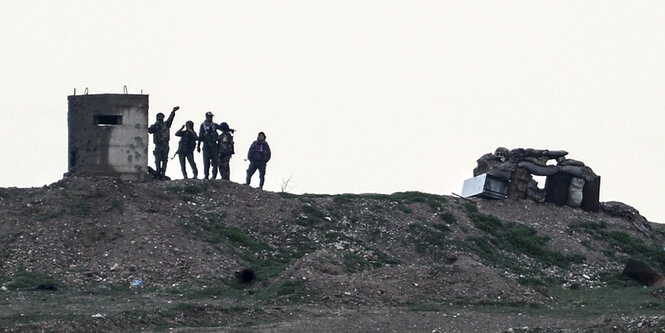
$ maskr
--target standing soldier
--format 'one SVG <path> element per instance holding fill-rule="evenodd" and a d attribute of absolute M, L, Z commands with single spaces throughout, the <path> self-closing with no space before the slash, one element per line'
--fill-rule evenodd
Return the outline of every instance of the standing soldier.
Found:
<path fill-rule="evenodd" d="M 207 112 L 205 121 L 201 124 L 198 136 L 199 138 L 197 149 L 198 152 L 201 152 L 201 144 L 203 141 L 203 153 L 204 179 L 208 179 L 210 166 L 212 166 L 212 179 L 215 179 L 217 175 L 218 158 L 217 149 L 217 141 L 219 125 L 218 125 L 212 121 L 214 114 L 211 112 Z"/>
<path fill-rule="evenodd" d="M 194 123 L 190 120 L 175 133 L 175 135 L 181 137 L 179 143 L 178 152 L 181 169 L 184 179 L 188 178 L 186 170 L 185 159 L 188 161 L 193 173 L 193 178 L 196 179 L 198 174 L 198 170 L 193 157 L 193 153 L 197 143 L 198 137 L 196 133 L 193 128 Z"/>
<path fill-rule="evenodd" d="M 218 154 L 219 172 L 222 180 L 230 180 L 230 167 L 229 165 L 230 159 L 234 153 L 234 148 L 233 135 L 234 129 L 230 129 L 228 124 L 225 122 L 223 122 L 219 125 L 222 132 L 218 139 Z"/>
<path fill-rule="evenodd" d="M 156 115 L 156 122 L 148 128 L 148 133 L 153 134 L 153 141 L 155 145 L 155 148 L 153 152 L 155 157 L 156 172 L 160 179 L 164 179 L 168 160 L 169 146 L 170 134 L 170 130 L 176 111 L 180 108 L 177 106 L 172 110 L 168 118 L 165 122 L 164 119 L 165 115 L 161 112 Z"/>
<path fill-rule="evenodd" d="M 258 132 L 257 140 L 252 143 L 249 149 L 247 158 L 250 162 L 248 170 L 245 184 L 249 185 L 251 181 L 251 178 L 257 169 L 259 170 L 259 174 L 260 180 L 259 189 L 263 188 L 267 162 L 271 159 L 271 152 L 265 136 L 264 132 Z"/>

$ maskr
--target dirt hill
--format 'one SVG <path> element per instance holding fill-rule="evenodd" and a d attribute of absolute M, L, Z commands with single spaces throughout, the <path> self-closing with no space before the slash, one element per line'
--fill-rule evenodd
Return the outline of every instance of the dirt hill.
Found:
<path fill-rule="evenodd" d="M 170 329 L 177 331 L 402 331 L 451 332 L 524 331 L 553 332 L 614 329 L 621 331 L 648 331 L 664 326 L 665 295 L 658 289 L 647 289 L 620 275 L 629 257 L 665 273 L 665 227 L 649 222 L 631 207 L 617 202 L 605 203 L 599 213 L 526 201 L 471 200 L 416 192 L 391 194 L 296 195 L 263 191 L 226 181 L 180 180 L 173 181 L 123 182 L 112 178 L 69 178 L 41 188 L 0 188 L 0 281 L 2 285 L 0 326 L 7 331 L 39 330 L 56 331 L 156 331 Z"/>

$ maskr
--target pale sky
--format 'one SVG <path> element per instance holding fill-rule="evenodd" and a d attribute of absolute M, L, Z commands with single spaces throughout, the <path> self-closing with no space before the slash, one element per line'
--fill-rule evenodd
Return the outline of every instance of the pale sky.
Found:
<path fill-rule="evenodd" d="M 149 95 L 150 124 L 158 112 L 168 113 L 175 104 L 180 106 L 172 129 L 171 150 L 178 148 L 174 132 L 187 120 L 193 120 L 197 129 L 207 110 L 236 129 L 236 154 L 231 161 L 231 181 L 243 182 L 248 163 L 242 160 L 259 130 L 265 132 L 274 156 L 268 164 L 265 190 L 280 191 L 286 179 L 291 193 L 391 193 L 399 191 L 418 191 L 446 195 L 461 192 L 463 181 L 471 177 L 478 158 L 498 147 L 567 150 L 570 158 L 581 160 L 601 176 L 601 201 L 620 201 L 632 205 L 651 221 L 665 222 L 661 190 L 665 189 L 662 118 L 665 104 L 665 1 L 644 1 L 495 1 L 361 1 L 118 1 L 0 1 L 0 113 L 2 117 L 0 179 L 1 187 L 34 187 L 57 182 L 67 170 L 67 96 L 88 89 L 90 94 L 121 93 L 126 85 L 129 93 Z M 178 159 L 169 161 L 167 175 L 181 179 Z M 202 168 L 201 154 L 194 154 L 198 165 Z M 258 185 L 258 172 L 252 182 Z"/>

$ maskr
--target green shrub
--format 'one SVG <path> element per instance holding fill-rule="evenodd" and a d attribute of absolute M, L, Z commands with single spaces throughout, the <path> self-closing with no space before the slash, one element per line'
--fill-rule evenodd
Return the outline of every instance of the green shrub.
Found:
<path fill-rule="evenodd" d="M 442 208 L 443 204 L 447 202 L 446 198 L 442 196 L 414 191 L 410 191 L 406 192 L 397 192 L 390 195 L 391 199 L 407 204 L 417 202 L 427 203 L 431 208 L 435 210 L 439 210 Z"/>
<path fill-rule="evenodd" d="M 358 195 L 350 194 L 339 194 L 341 195 L 337 195 L 333 196 L 333 200 L 337 205 L 341 205 L 351 203 L 356 200 L 357 200 L 359 196 Z"/>
<path fill-rule="evenodd" d="M 326 216 L 323 212 L 313 205 L 309 203 L 305 203 L 302 208 L 304 216 L 297 216 L 296 223 L 300 225 L 309 227 L 320 224 Z"/>
<path fill-rule="evenodd" d="M 447 211 L 440 214 L 439 215 L 443 221 L 448 222 L 446 223 L 453 224 L 457 222 L 457 221 L 456 217 L 451 213 Z"/>
<path fill-rule="evenodd" d="M 641 261 L 660 270 L 665 270 L 665 257 L 662 245 L 656 243 L 648 244 L 642 239 L 631 235 L 623 231 L 609 230 L 607 224 L 603 222 L 594 222 L 588 221 L 583 223 L 569 225 L 569 230 L 587 233 L 598 240 L 608 243 L 611 248 L 600 250 L 608 257 L 617 260 L 616 249 L 618 249 L 622 252 L 627 254 L 636 260 Z"/>
<path fill-rule="evenodd" d="M 411 214 L 413 213 L 413 209 L 408 206 L 405 205 L 400 203 L 400 204 L 397 205 L 396 208 L 406 214 Z"/>
<path fill-rule="evenodd" d="M 414 223 L 408 226 L 411 232 L 420 236 L 415 239 L 416 243 L 416 251 L 420 253 L 430 253 L 431 255 L 440 256 L 447 248 L 448 243 L 445 236 L 451 231 L 446 225 L 438 223 L 439 224 L 433 224 L 431 227 L 424 223 Z"/>
<path fill-rule="evenodd" d="M 502 261 L 498 251 L 507 251 L 518 255 L 522 254 L 526 255 L 547 266 L 569 267 L 573 263 L 580 263 L 584 262 L 586 258 L 581 254 L 569 255 L 549 249 L 546 244 L 550 241 L 549 237 L 544 237 L 538 236 L 536 230 L 525 225 L 512 222 L 504 223 L 496 216 L 479 213 L 475 205 L 467 205 L 467 212 L 470 219 L 475 226 L 488 234 L 488 238 L 471 238 L 478 255 L 492 262 L 501 262 L 514 268 L 514 263 Z"/>
<path fill-rule="evenodd" d="M 496 235 L 500 232 L 502 227 L 503 227 L 502 223 L 498 217 L 492 215 L 488 215 L 476 212 L 468 213 L 469 218 L 476 227 L 481 230 L 491 234 Z"/>
<path fill-rule="evenodd" d="M 463 207 L 467 213 L 468 214 L 478 213 L 479 212 L 477 207 L 476 204 L 468 202 L 464 202 L 463 205 Z"/>
<path fill-rule="evenodd" d="M 370 261 L 359 255 L 354 253 L 345 253 L 343 259 L 344 266 L 347 271 L 353 273 L 361 272 L 367 268 L 371 267 Z"/>

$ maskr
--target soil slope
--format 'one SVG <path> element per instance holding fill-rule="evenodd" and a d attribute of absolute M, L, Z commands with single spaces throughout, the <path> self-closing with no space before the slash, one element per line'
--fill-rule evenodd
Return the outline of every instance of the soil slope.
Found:
<path fill-rule="evenodd" d="M 604 203 L 601 213 L 528 201 L 469 200 L 416 192 L 388 194 L 296 195 L 263 191 L 230 182 L 194 180 L 123 182 L 117 179 L 74 177 L 40 188 L 0 188 L 0 280 L 3 299 L 0 324 L 6 331 L 36 330 L 63 331 L 80 330 L 113 331 L 155 330 L 206 331 L 251 330 L 280 331 L 439 331 L 478 332 L 512 330 L 565 331 L 612 328 L 628 331 L 663 325 L 663 317 L 610 314 L 570 318 L 555 311 L 563 300 L 552 293 L 555 289 L 588 290 L 634 285 L 619 276 L 628 258 L 635 258 L 663 273 L 665 267 L 663 226 L 646 221 L 635 209 L 620 203 Z M 508 310 L 492 314 L 499 307 L 517 307 L 519 315 Z M 651 303 L 660 305 L 664 297 L 655 292 Z"/>

